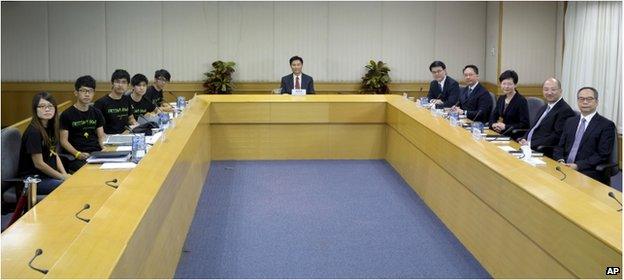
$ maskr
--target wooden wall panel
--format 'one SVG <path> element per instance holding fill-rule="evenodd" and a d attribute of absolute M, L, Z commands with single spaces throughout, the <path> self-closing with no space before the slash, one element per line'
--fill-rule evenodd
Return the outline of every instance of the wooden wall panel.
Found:
<path fill-rule="evenodd" d="M 574 278 L 572 274 L 563 267 L 551 256 L 480 199 L 460 182 L 437 164 L 393 128 L 388 127 L 387 154 L 386 160 L 395 168 L 427 205 L 480 262 L 494 278 Z"/>

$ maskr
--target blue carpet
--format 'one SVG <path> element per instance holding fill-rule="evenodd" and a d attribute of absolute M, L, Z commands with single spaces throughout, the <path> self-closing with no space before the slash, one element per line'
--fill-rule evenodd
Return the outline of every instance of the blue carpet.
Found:
<path fill-rule="evenodd" d="M 199 201 L 195 215 L 176 273 L 175 278 L 491 278 L 488 273 L 432 212 L 386 161 L 326 161 L 213 161 L 210 172 Z"/>

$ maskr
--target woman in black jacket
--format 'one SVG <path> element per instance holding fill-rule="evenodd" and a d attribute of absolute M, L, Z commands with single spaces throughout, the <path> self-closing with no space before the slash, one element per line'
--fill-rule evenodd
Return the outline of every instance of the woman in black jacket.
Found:
<path fill-rule="evenodd" d="M 508 70 L 499 75 L 500 88 L 503 94 L 498 98 L 494 112 L 490 119 L 490 128 L 493 130 L 506 136 L 510 136 L 514 140 L 523 136 L 524 132 L 512 133 L 514 129 L 528 129 L 530 125 L 529 120 L 528 104 L 526 99 L 515 89 L 518 82 L 518 76 L 516 72 L 512 70 Z"/>

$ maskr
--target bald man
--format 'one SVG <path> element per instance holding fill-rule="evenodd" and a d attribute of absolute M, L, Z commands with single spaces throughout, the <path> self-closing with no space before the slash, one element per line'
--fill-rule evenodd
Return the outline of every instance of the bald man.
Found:
<path fill-rule="evenodd" d="M 539 110 L 536 118 L 535 123 L 531 123 L 531 127 L 519 141 L 523 145 L 530 143 L 532 149 L 536 151 L 539 146 L 547 146 L 551 148 L 547 149 L 543 149 L 544 155 L 552 158 L 552 148 L 558 145 L 563 129 L 565 123 L 568 118 L 575 116 L 574 111 L 562 97 L 562 91 L 560 81 L 552 77 L 545 80 L 543 84 L 543 96 L 547 103 Z"/>

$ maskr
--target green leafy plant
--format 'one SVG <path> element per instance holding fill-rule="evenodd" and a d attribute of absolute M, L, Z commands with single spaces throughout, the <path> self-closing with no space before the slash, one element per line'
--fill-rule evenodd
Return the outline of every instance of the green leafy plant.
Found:
<path fill-rule="evenodd" d="M 213 70 L 209 72 L 204 73 L 206 79 L 203 85 L 205 89 L 205 93 L 212 94 L 230 94 L 233 88 L 232 83 L 232 75 L 235 71 L 234 67 L 235 63 L 231 61 L 225 62 L 219 60 L 212 63 Z"/>
<path fill-rule="evenodd" d="M 389 75 L 390 70 L 384 62 L 380 61 L 376 62 L 372 60 L 370 60 L 369 64 L 364 67 L 369 71 L 362 77 L 361 89 L 360 92 L 372 92 L 376 94 L 385 94 L 389 93 L 388 83 L 390 83 L 391 79 Z"/>

